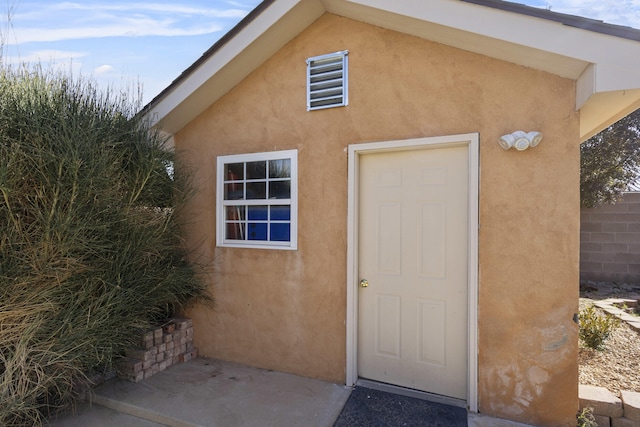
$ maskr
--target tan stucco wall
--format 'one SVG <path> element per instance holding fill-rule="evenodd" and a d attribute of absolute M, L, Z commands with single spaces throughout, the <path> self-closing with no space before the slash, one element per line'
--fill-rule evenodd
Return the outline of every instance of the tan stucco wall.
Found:
<path fill-rule="evenodd" d="M 347 161 L 346 146 L 357 143 L 478 132 L 481 140 L 480 214 L 479 353 L 479 408 L 482 413 L 546 426 L 575 425 L 577 402 L 577 327 L 571 319 L 578 306 L 579 186 L 578 116 L 574 111 L 574 82 L 566 79 L 335 16 L 326 14 L 175 136 L 176 147 L 183 159 L 197 169 L 198 193 L 192 203 L 189 242 L 196 250 L 193 255 L 211 267 L 211 289 L 218 302 L 214 309 L 198 307 L 189 313 L 194 318 L 196 343 L 203 355 L 344 383 L 345 375 Z M 215 247 L 215 156 L 285 149 L 299 149 L 299 250 L 292 251 L 222 248 Z M 349 49 L 349 107 L 311 112 L 305 109 L 305 58 L 344 49 Z M 544 141 L 537 147 L 524 152 L 504 151 L 497 145 L 498 136 L 518 130 L 544 132 Z"/>

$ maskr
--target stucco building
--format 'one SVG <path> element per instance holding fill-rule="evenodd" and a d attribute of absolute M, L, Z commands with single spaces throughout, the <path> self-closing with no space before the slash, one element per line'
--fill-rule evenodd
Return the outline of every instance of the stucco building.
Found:
<path fill-rule="evenodd" d="M 182 165 L 193 171 L 198 192 L 190 203 L 186 231 L 194 259 L 211 267 L 210 288 L 217 301 L 215 308 L 196 307 L 189 313 L 195 324 L 195 340 L 203 355 L 350 385 L 364 379 L 420 390 L 492 416 L 546 426 L 573 426 L 578 405 L 577 326 L 573 319 L 578 307 L 580 209 L 579 204 L 579 143 L 640 105 L 640 31 L 495 0 L 444 0 L 389 2 L 370 0 L 266 0 L 145 108 L 145 114 L 171 136 Z M 505 150 L 500 143 L 530 144 L 520 134 L 500 140 L 518 130 L 531 133 L 535 148 Z"/>

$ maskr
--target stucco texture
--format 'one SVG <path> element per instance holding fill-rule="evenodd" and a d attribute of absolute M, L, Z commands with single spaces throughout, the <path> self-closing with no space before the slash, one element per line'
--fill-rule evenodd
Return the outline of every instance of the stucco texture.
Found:
<path fill-rule="evenodd" d="M 216 308 L 195 307 L 189 314 L 194 319 L 196 343 L 203 355 L 344 383 L 345 373 L 347 170 L 347 145 L 359 143 L 478 132 L 480 136 L 479 337 L 479 409 L 482 413 L 543 426 L 575 425 L 577 406 L 577 325 L 571 320 L 578 306 L 579 204 L 579 116 L 574 110 L 575 81 L 325 13 L 324 15 L 175 136 L 176 149 L 184 163 L 194 170 L 198 191 L 191 203 L 187 232 L 194 259 L 211 267 L 210 285 L 217 302 Z M 216 155 L 299 149 L 299 217 L 298 250 L 290 251 L 215 247 L 215 169 Z M 349 49 L 349 106 L 306 112 L 305 59 L 312 56 Z M 544 138 L 540 145 L 525 152 L 503 151 L 497 143 L 499 136 L 517 130 L 543 132 Z"/>

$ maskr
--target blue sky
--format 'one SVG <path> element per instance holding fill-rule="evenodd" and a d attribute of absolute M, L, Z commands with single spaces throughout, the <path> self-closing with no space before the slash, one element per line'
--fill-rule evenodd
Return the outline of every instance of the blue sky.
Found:
<path fill-rule="evenodd" d="M 3 61 L 10 63 L 36 62 L 95 78 L 101 85 L 131 88 L 141 84 L 146 104 L 258 4 L 259 0 L 81 0 L 69 1 L 47 0 L 0 0 L 0 44 Z M 610 23 L 640 28 L 640 0 L 522 0 L 515 2 L 601 20 Z"/>

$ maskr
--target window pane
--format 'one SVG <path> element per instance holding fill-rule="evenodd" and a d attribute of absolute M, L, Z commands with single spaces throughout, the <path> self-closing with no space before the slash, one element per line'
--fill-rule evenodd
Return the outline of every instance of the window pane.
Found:
<path fill-rule="evenodd" d="M 227 206 L 226 209 L 226 220 L 237 221 L 246 219 L 245 218 L 245 207 L 243 206 Z"/>
<path fill-rule="evenodd" d="M 244 183 L 226 183 L 224 186 L 224 200 L 242 200 L 244 197 Z"/>
<path fill-rule="evenodd" d="M 244 163 L 233 163 L 231 164 L 225 164 L 224 179 L 227 181 L 240 180 L 244 180 Z"/>
<path fill-rule="evenodd" d="M 282 159 L 278 160 L 271 160 L 269 163 L 269 178 L 289 178 L 291 175 L 291 163 L 290 159 Z"/>
<path fill-rule="evenodd" d="M 248 240 L 252 240 L 267 241 L 267 223 L 248 223 Z"/>
<path fill-rule="evenodd" d="M 290 189 L 290 180 L 284 181 L 274 181 L 269 183 L 269 199 L 290 199 L 291 192 Z"/>
<path fill-rule="evenodd" d="M 215 243 L 221 247 L 245 247 L 279 249 L 297 249 L 297 186 L 297 154 L 297 149 L 285 151 L 217 156 L 217 176 L 216 193 L 220 196 L 216 201 L 216 223 L 219 230 Z"/>
<path fill-rule="evenodd" d="M 271 214 L 270 220 L 284 220 L 288 221 L 291 219 L 290 210 L 290 206 L 286 205 L 281 205 L 283 206 L 271 206 L 270 210 Z"/>
<path fill-rule="evenodd" d="M 265 222 L 268 218 L 267 212 L 268 214 L 267 206 L 249 206 L 248 209 L 248 219 L 251 220 L 265 220 Z"/>
<path fill-rule="evenodd" d="M 226 239 L 237 240 L 244 240 L 245 232 L 245 224 L 241 223 L 226 223 Z"/>
<path fill-rule="evenodd" d="M 246 196 L 247 200 L 266 199 L 266 182 L 252 182 L 247 184 L 247 192 Z"/>
<path fill-rule="evenodd" d="M 271 241 L 290 241 L 290 223 L 273 223 L 270 225 L 271 237 Z"/>
<path fill-rule="evenodd" d="M 256 179 L 266 179 L 266 161 L 259 161 L 257 162 L 249 162 L 245 165 L 247 165 L 247 180 Z"/>

